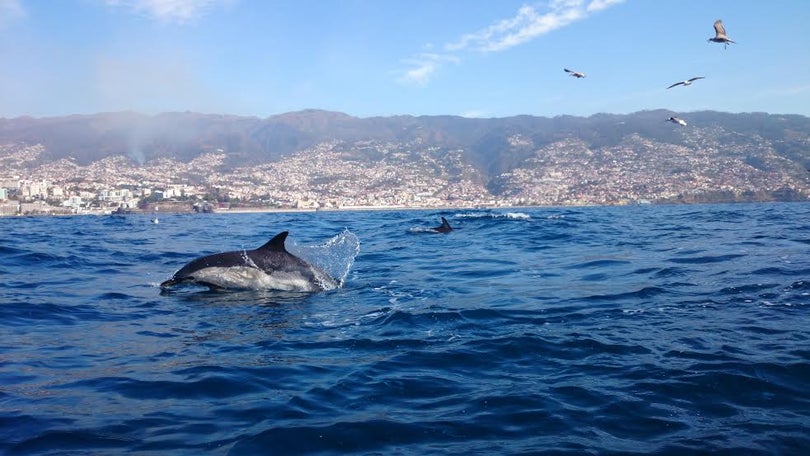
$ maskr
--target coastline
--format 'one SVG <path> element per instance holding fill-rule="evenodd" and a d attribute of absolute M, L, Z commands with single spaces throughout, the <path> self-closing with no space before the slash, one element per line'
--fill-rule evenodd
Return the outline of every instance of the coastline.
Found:
<path fill-rule="evenodd" d="M 408 206 L 349 206 L 330 208 L 241 207 L 233 208 L 219 209 L 209 212 L 196 212 L 192 210 L 165 210 L 161 211 L 133 210 L 122 213 L 116 213 L 112 211 L 88 211 L 75 213 L 69 212 L 39 212 L 19 214 L 0 210 L 0 219 L 22 217 L 73 217 L 78 216 L 119 217 L 173 215 L 188 215 L 203 216 L 211 214 L 290 213 L 341 212 L 398 211 L 439 211 L 462 210 L 514 210 L 544 208 L 608 207 L 631 206 L 644 206 L 730 204 L 761 203 L 801 203 L 806 201 L 772 201 L 736 201 L 700 202 L 690 203 L 676 202 L 608 204 L 595 204 L 577 203 L 557 205 L 486 205 Z"/>
<path fill-rule="evenodd" d="M 410 206 L 349 206 L 329 208 L 242 207 L 218 209 L 210 212 L 202 213 L 191 210 L 186 211 L 174 210 L 151 211 L 147 210 L 135 210 L 119 213 L 112 211 L 56 212 L 37 212 L 21 214 L 0 211 L 0 218 L 11 217 L 62 217 L 85 216 L 98 216 L 117 217 L 175 215 L 180 214 L 189 215 L 226 214 L 275 213 L 305 213 L 328 212 L 409 211 L 478 210 L 507 209 L 525 209 L 541 207 L 573 207 L 596 206 L 583 204 L 572 204 L 563 206 L 553 205 L 546 206 L 542 205 L 509 206 L 505 205 L 484 205 Z"/>

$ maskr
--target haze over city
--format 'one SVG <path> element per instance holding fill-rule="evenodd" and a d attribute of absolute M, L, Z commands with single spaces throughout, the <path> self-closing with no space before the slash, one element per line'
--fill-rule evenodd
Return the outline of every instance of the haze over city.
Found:
<path fill-rule="evenodd" d="M 123 111 L 151 114 L 170 111 L 189 111 L 263 117 L 310 108 L 343 112 L 360 117 L 399 115 L 456 115 L 474 117 L 589 115 L 600 112 L 623 113 L 662 108 L 678 112 L 702 110 L 810 114 L 810 34 L 806 30 L 810 1 L 792 0 L 776 2 L 687 0 L 676 2 L 617 0 L 488 1 L 440 2 L 431 0 L 393 1 L 99 0 L 34 1 L 0 0 L 0 117 L 47 116 Z M 709 43 L 715 19 L 722 19 L 734 44 Z M 689 87 L 666 88 L 674 82 L 705 75 Z M 586 78 L 571 78 L 562 68 L 585 72 Z"/>

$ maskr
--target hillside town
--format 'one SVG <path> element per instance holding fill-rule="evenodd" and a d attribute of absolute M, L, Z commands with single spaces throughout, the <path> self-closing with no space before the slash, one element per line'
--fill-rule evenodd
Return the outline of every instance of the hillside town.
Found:
<path fill-rule="evenodd" d="M 540 147 L 518 134 L 508 138 L 511 148 L 533 151 L 528 159 L 488 181 L 480 172 L 464 160 L 463 150 L 442 148 L 418 142 L 396 143 L 373 141 L 331 141 L 285 156 L 281 160 L 250 166 L 228 166 L 228 151 L 221 149 L 200 154 L 189 163 L 162 157 L 140 165 L 131 157 L 111 156 L 82 166 L 70 157 L 48 161 L 44 145 L 0 144 L 0 215 L 57 214 L 106 214 L 161 211 L 166 212 L 270 210 L 328 210 L 374 208 L 496 207 L 550 205 L 608 205 L 726 201 L 807 200 L 810 196 L 808 177 L 797 172 L 796 164 L 777 155 L 768 143 L 720 144 L 710 132 L 697 130 L 683 145 L 665 144 L 631 134 L 616 146 L 593 148 L 578 138 L 566 138 Z"/>

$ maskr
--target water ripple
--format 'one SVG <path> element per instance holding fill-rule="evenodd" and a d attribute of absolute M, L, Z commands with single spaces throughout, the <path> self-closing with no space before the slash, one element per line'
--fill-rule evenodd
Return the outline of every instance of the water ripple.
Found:
<path fill-rule="evenodd" d="M 806 430 L 810 417 L 810 261 L 807 234 L 810 204 L 542 208 L 513 210 L 402 211 L 182 215 L 164 215 L 159 226 L 137 217 L 16 218 L 6 226 L 8 239 L 26 239 L 25 243 L 0 246 L 0 326 L 0 453 L 7 454 L 415 454 L 707 454 L 803 454 L 810 445 Z M 302 241 L 301 252 L 348 229 L 363 243 L 341 289 L 310 295 L 250 292 L 220 293 L 206 291 L 161 295 L 156 285 L 195 255 L 263 244 L 272 235 L 287 228 Z M 456 230 L 443 236 L 412 229 L 435 226 L 444 215 Z"/>

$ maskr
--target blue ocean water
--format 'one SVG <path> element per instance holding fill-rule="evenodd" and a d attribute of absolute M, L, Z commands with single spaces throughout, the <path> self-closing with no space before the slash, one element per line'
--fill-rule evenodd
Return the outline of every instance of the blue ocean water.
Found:
<path fill-rule="evenodd" d="M 7 454 L 560 454 L 797 454 L 810 450 L 810 203 L 549 208 L 498 210 L 391 211 L 184 215 L 162 214 L 157 225 L 148 216 L 39 218 L 0 218 L 0 453 Z M 204 254 L 257 247 L 282 230 L 289 230 L 288 247 L 347 274 L 343 288 L 305 296 L 258 291 L 210 292 L 203 288 L 161 294 L 158 284 L 191 259 Z M 350 233 L 360 240 L 359 253 L 333 248 L 334 241 Z M 445 215 L 456 230 L 446 235 L 428 232 Z"/>

